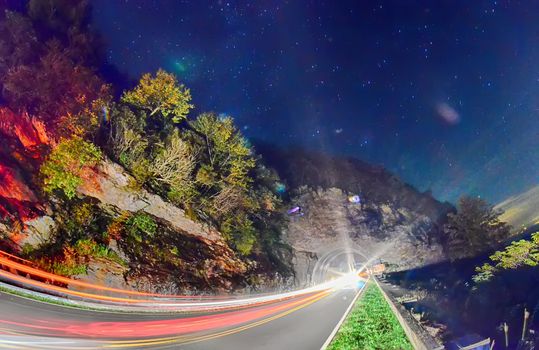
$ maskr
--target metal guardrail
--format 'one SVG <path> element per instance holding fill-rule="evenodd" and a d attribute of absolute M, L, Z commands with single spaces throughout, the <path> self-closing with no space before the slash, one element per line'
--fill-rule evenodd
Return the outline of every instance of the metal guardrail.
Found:
<path fill-rule="evenodd" d="M 490 338 L 488 338 L 481 341 L 464 347 L 460 348 L 460 350 L 471 350 L 476 349 L 479 347 L 489 346 L 491 345 L 491 341 Z"/>

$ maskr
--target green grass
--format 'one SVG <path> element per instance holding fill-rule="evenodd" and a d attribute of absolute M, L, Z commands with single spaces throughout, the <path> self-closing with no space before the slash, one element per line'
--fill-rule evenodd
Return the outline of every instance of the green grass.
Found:
<path fill-rule="evenodd" d="M 4 286 L 0 286 L 0 292 L 17 296 L 34 300 L 40 302 L 61 306 L 86 310 L 100 311 L 102 309 L 93 308 L 77 304 L 73 304 L 66 301 L 66 302 L 61 301 L 61 300 L 44 297 L 39 296 L 32 293 L 28 293 L 21 291 L 3 287 Z"/>
<path fill-rule="evenodd" d="M 379 288 L 373 283 L 369 283 L 362 295 L 358 300 L 345 321 L 330 344 L 327 350 L 413 350 L 412 346 L 389 305 L 385 300 Z"/>
<path fill-rule="evenodd" d="M 115 252 L 107 247 L 101 244 L 96 243 L 94 240 L 86 238 L 87 239 L 81 239 L 76 242 L 74 246 L 75 251 L 78 256 L 106 259 L 117 263 L 123 266 L 127 266 L 126 262 Z M 86 273 L 86 269 L 85 269 L 83 273 Z"/>

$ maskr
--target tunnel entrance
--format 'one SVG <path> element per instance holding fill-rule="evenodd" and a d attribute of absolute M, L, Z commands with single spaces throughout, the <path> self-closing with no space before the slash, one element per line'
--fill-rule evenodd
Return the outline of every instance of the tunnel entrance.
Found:
<path fill-rule="evenodd" d="M 346 247 L 339 247 L 331 250 L 325 253 L 316 263 L 311 276 L 311 284 L 314 285 L 326 282 L 351 272 L 362 268 L 366 263 L 368 259 L 364 254 L 357 249 Z"/>

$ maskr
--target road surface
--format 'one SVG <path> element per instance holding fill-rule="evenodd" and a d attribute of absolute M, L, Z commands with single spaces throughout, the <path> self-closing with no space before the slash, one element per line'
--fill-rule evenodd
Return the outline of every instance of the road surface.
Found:
<path fill-rule="evenodd" d="M 192 350 L 223 349 L 248 350 L 255 349 L 265 350 L 276 349 L 319 350 L 342 317 L 358 290 L 347 289 L 335 292 L 316 302 L 290 314 L 256 327 L 222 337 L 179 347 L 179 349 Z"/>
<path fill-rule="evenodd" d="M 226 312 L 182 315 L 174 314 L 157 314 L 111 313 L 76 309 L 53 305 L 11 295 L 0 293 L 0 348 L 40 348 L 44 349 L 109 348 L 148 348 L 197 350 L 222 349 L 319 349 L 331 333 L 349 305 L 356 293 L 357 289 L 341 289 L 315 293 L 264 305 Z"/>

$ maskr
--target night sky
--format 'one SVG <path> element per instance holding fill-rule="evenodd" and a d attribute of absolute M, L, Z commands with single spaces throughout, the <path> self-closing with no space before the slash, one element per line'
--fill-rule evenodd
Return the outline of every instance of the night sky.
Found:
<path fill-rule="evenodd" d="M 132 79 L 161 67 L 176 74 L 192 91 L 196 112 L 213 111 L 233 116 L 247 137 L 290 147 L 301 146 L 340 155 L 349 155 L 386 167 L 420 190 L 431 189 L 437 199 L 454 201 L 462 194 L 479 195 L 494 203 L 539 183 L 539 1 L 525 1 L 285 1 L 230 2 L 224 1 L 122 1 L 98 0 L 94 2 L 93 22 L 107 42 L 107 60 Z"/>

